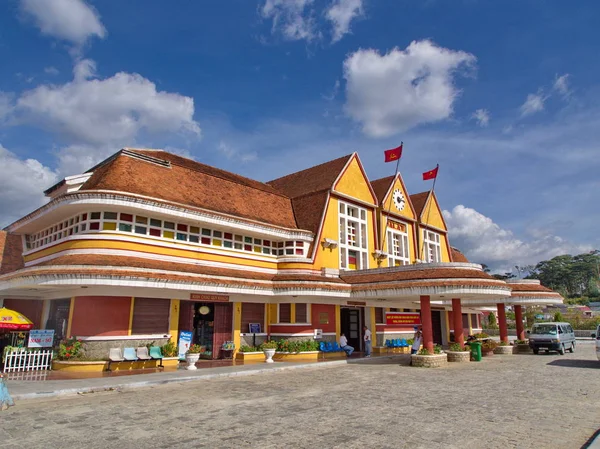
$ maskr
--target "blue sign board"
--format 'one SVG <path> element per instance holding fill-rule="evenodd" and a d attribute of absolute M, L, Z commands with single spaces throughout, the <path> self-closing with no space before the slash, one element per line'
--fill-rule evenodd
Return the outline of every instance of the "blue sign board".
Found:
<path fill-rule="evenodd" d="M 179 348 L 178 355 L 180 360 L 185 360 L 185 355 L 191 344 L 192 338 L 192 332 L 188 331 L 182 331 L 180 332 L 179 341 Z"/>
<path fill-rule="evenodd" d="M 249 333 L 253 334 L 257 333 L 261 333 L 261 327 L 260 323 L 249 323 Z"/>
<path fill-rule="evenodd" d="M 29 335 L 28 347 L 33 348 L 52 347 L 54 338 L 54 330 L 30 330 Z"/>

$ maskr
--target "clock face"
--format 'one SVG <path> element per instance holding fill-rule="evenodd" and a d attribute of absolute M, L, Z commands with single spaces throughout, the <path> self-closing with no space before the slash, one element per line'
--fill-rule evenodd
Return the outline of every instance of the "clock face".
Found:
<path fill-rule="evenodd" d="M 393 200 L 396 207 L 401 212 L 404 208 L 406 203 L 405 198 L 401 190 L 400 189 L 396 189 L 393 193 Z"/>

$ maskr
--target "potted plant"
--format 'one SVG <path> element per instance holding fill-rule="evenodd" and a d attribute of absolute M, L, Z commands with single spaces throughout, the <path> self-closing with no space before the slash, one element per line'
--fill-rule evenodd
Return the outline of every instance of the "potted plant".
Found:
<path fill-rule="evenodd" d="M 194 344 L 189 347 L 189 348 L 185 356 L 188 363 L 187 370 L 195 370 L 198 368 L 194 365 L 199 361 L 200 353 L 202 349 L 200 345 Z"/>
<path fill-rule="evenodd" d="M 454 343 L 450 345 L 448 353 L 448 362 L 470 362 L 470 350 L 469 346 L 461 347 L 460 343 Z"/>
<path fill-rule="evenodd" d="M 482 356 L 487 356 L 493 354 L 494 350 L 498 345 L 499 344 L 492 340 L 488 340 L 483 343 L 482 344 L 481 348 L 482 352 Z"/>
<path fill-rule="evenodd" d="M 267 341 L 261 345 L 261 348 L 264 353 L 266 358 L 265 362 L 268 363 L 273 363 L 272 357 L 273 357 L 277 348 L 277 342 L 273 341 Z"/>

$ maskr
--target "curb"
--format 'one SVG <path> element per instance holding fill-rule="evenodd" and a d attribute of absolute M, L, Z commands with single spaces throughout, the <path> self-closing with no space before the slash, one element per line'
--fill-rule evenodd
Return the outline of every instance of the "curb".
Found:
<path fill-rule="evenodd" d="M 108 385 L 102 385 L 91 387 L 70 388 L 57 390 L 11 395 L 14 400 L 38 399 L 59 396 L 108 391 L 133 389 L 165 384 L 188 382 L 199 380 L 208 380 L 217 378 L 243 376 L 276 372 L 298 369 L 302 369 L 320 367 L 326 367 L 347 364 L 347 360 L 340 360 L 338 361 L 333 361 L 308 364 L 304 364 L 252 370 L 236 371 L 206 374 L 166 379 L 160 379 Z"/>

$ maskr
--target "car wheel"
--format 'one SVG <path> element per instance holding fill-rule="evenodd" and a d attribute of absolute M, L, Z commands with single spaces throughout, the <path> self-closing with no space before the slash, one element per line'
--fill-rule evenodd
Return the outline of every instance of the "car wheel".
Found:
<path fill-rule="evenodd" d="M 574 353 L 575 351 L 575 342 L 573 342 L 570 349 L 570 353 Z"/>
<path fill-rule="evenodd" d="M 539 349 L 533 349 L 533 353 L 537 355 L 538 353 L 539 355 Z"/>
<path fill-rule="evenodd" d="M 564 355 L 565 353 L 565 351 L 564 344 L 559 348 L 558 352 L 560 355 Z"/>

